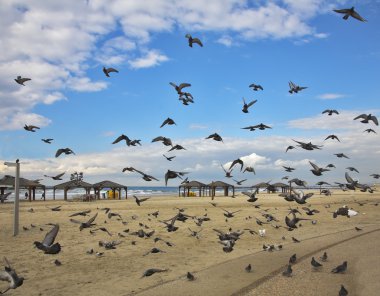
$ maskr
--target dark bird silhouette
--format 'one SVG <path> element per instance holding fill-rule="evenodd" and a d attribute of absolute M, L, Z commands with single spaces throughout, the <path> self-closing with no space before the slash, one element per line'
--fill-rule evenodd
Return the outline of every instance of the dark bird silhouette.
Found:
<path fill-rule="evenodd" d="M 109 73 L 119 73 L 119 71 L 111 67 L 109 68 L 103 67 L 103 73 L 108 77 L 110 77 Z"/>
<path fill-rule="evenodd" d="M 248 112 L 249 107 L 250 107 L 258 101 L 256 100 L 254 100 L 250 102 L 249 101 L 248 105 L 243 97 L 243 107 L 242 112 L 244 113 L 248 113 L 249 111 Z"/>
<path fill-rule="evenodd" d="M 302 207 L 302 209 L 306 211 L 306 215 L 310 215 L 309 216 L 316 214 L 314 213 L 320 213 L 319 210 L 315 209 L 311 209 L 307 207 Z"/>
<path fill-rule="evenodd" d="M 298 228 L 297 225 L 298 222 L 304 220 L 309 220 L 311 219 L 303 218 L 296 217 L 296 216 L 293 212 L 291 213 L 293 217 L 292 219 L 287 216 L 285 218 L 285 222 L 288 227 L 292 229 Z"/>
<path fill-rule="evenodd" d="M 161 129 L 164 125 L 168 124 L 166 125 L 176 125 L 176 124 L 173 119 L 172 119 L 168 117 L 168 118 L 164 120 L 160 127 Z"/>
<path fill-rule="evenodd" d="M 150 175 L 143 173 L 143 172 L 132 167 L 126 167 L 122 169 L 122 172 L 128 171 L 127 170 L 132 172 L 136 172 L 142 175 L 142 178 L 146 181 L 150 181 L 154 180 L 159 181 L 158 179 Z"/>
<path fill-rule="evenodd" d="M 345 261 L 340 265 L 339 265 L 331 270 L 332 273 L 344 273 L 347 269 L 347 261 Z"/>
<path fill-rule="evenodd" d="M 339 292 L 339 296 L 347 296 L 348 294 L 348 292 L 346 288 L 342 285 L 341 284 L 341 288 Z"/>
<path fill-rule="evenodd" d="M 332 11 L 342 14 L 344 14 L 343 19 L 346 20 L 351 16 L 352 17 L 360 21 L 364 22 L 368 21 L 367 20 L 361 17 L 354 9 L 354 7 L 350 7 L 352 8 L 342 9 L 335 9 Z"/>
<path fill-rule="evenodd" d="M 329 169 L 321 168 L 319 167 L 315 164 L 310 161 L 309 160 L 310 165 L 314 168 L 310 170 L 313 174 L 317 176 L 321 176 L 323 172 L 329 171 Z"/>
<path fill-rule="evenodd" d="M 60 225 L 56 224 L 55 225 L 46 235 L 42 243 L 37 241 L 34 242 L 34 244 L 38 249 L 42 250 L 46 254 L 57 254 L 61 251 L 61 247 L 59 243 L 54 243 L 55 240 L 59 230 L 59 226 Z"/>
<path fill-rule="evenodd" d="M 81 232 L 84 228 L 89 228 L 97 224 L 93 223 L 96 218 L 98 214 L 97 212 L 95 215 L 86 222 L 82 222 L 74 219 L 70 219 L 70 222 L 77 223 L 75 224 L 80 224 L 79 228 Z"/>
<path fill-rule="evenodd" d="M 167 187 L 167 183 L 169 179 L 173 179 L 178 177 L 178 178 L 182 179 L 182 175 L 183 176 L 189 172 L 180 172 L 168 170 L 167 171 L 165 175 L 165 184 Z"/>
<path fill-rule="evenodd" d="M 325 166 L 328 168 L 336 168 L 334 164 L 329 164 Z"/>
<path fill-rule="evenodd" d="M 141 203 L 145 201 L 150 199 L 150 197 L 144 198 L 139 198 L 135 195 L 132 196 L 136 199 L 135 200 L 137 205 L 140 206 L 141 206 Z"/>
<path fill-rule="evenodd" d="M 130 143 L 131 141 L 129 137 L 123 134 L 121 135 L 112 142 L 112 144 L 115 144 L 120 142 L 121 141 L 125 140 L 126 143 L 129 147 L 130 145 Z"/>
<path fill-rule="evenodd" d="M 255 188 L 257 189 L 253 192 L 248 192 L 244 191 L 241 193 L 249 197 L 250 198 L 246 201 L 250 202 L 254 202 L 258 200 L 258 197 L 257 199 L 256 195 L 258 192 L 259 188 Z"/>
<path fill-rule="evenodd" d="M 92 211 L 90 210 L 84 210 L 86 211 L 82 211 L 71 214 L 69 217 L 80 216 L 88 216 L 86 215 Z"/>
<path fill-rule="evenodd" d="M 31 78 L 24 78 L 20 76 L 17 76 L 17 78 L 13 80 L 17 81 L 15 82 L 21 85 L 25 86 L 25 85 L 24 83 L 31 80 Z"/>
<path fill-rule="evenodd" d="M 4 257 L 4 262 L 6 266 L 5 265 L 4 271 L 0 271 L 0 279 L 1 281 L 5 281 L 9 283 L 9 285 L 7 289 L 3 291 L 0 291 L 0 294 L 5 294 L 8 290 L 13 289 L 15 289 L 21 286 L 22 286 L 24 279 L 23 277 L 19 277 L 16 272 L 14 268 L 13 269 L 6 257 Z"/>
<path fill-rule="evenodd" d="M 262 123 L 259 123 L 261 124 L 245 127 L 241 129 L 250 129 L 248 130 L 253 131 L 257 129 L 261 130 L 270 129 L 271 129 L 271 127 L 266 125 Z"/>
<path fill-rule="evenodd" d="M 172 148 L 167 151 L 169 152 L 175 150 L 185 150 L 187 149 L 182 146 L 178 144 L 177 144 L 173 146 L 172 147 Z"/>
<path fill-rule="evenodd" d="M 380 179 L 380 174 L 371 174 L 370 176 L 376 179 Z"/>
<path fill-rule="evenodd" d="M 291 81 L 289 81 L 289 89 L 290 87 L 289 93 L 298 93 L 298 92 L 307 88 L 309 87 L 307 87 L 299 86 L 295 84 Z"/>
<path fill-rule="evenodd" d="M 168 271 L 168 269 L 164 269 L 150 268 L 151 269 L 147 269 L 143 274 L 142 277 L 148 277 L 156 273 L 160 272 L 164 272 Z"/>
<path fill-rule="evenodd" d="M 48 207 L 47 208 L 53 211 L 57 211 L 55 212 L 61 211 L 61 206 L 57 206 L 52 208 Z"/>
<path fill-rule="evenodd" d="M 41 139 L 42 141 L 48 144 L 51 144 L 51 140 L 52 141 L 54 140 L 50 138 L 46 139 Z"/>
<path fill-rule="evenodd" d="M 224 169 L 223 165 L 221 165 L 222 168 L 225 173 L 225 177 L 229 178 L 233 177 L 231 174 L 233 169 L 229 170 L 228 171 Z"/>
<path fill-rule="evenodd" d="M 63 152 L 66 155 L 73 154 L 75 155 L 74 151 L 69 148 L 61 148 L 57 150 L 55 156 L 56 158 L 60 156 Z"/>
<path fill-rule="evenodd" d="M 300 145 L 296 145 L 306 150 L 310 150 L 309 151 L 316 149 L 320 149 L 319 150 L 324 146 L 321 145 L 315 145 L 310 142 L 308 143 L 306 143 L 299 141 L 292 140 L 299 144 Z"/>
<path fill-rule="evenodd" d="M 240 185 L 238 186 L 242 185 L 243 182 L 247 180 L 248 179 L 245 179 L 238 181 L 234 179 L 232 180 L 235 181 L 237 185 Z"/>
<path fill-rule="evenodd" d="M 283 271 L 282 275 L 284 276 L 291 277 L 292 275 L 292 268 L 290 264 L 288 264 L 287 269 L 284 271 Z"/>
<path fill-rule="evenodd" d="M 372 133 L 376 134 L 378 133 L 374 130 L 370 128 L 365 130 L 362 132 Z"/>
<path fill-rule="evenodd" d="M 199 45 L 199 46 L 203 47 L 203 45 L 199 38 L 193 38 L 190 34 L 186 34 L 185 36 L 188 40 L 188 43 L 189 47 L 192 47 L 194 43 Z"/>
<path fill-rule="evenodd" d="M 293 254 L 289 259 L 289 264 L 295 264 L 297 260 L 297 258 L 296 254 Z"/>
<path fill-rule="evenodd" d="M 35 129 L 40 129 L 40 127 L 32 125 L 26 125 L 25 123 L 24 128 L 24 129 L 31 132 L 35 132 L 37 130 Z"/>
<path fill-rule="evenodd" d="M 354 171 L 358 173 L 360 172 L 355 168 L 353 167 L 348 167 L 345 169 L 351 170 L 349 171 Z"/>
<path fill-rule="evenodd" d="M 157 142 L 160 141 L 166 146 L 173 146 L 172 143 L 171 139 L 170 138 L 162 137 L 164 136 L 159 136 L 155 138 L 151 141 L 153 142 Z"/>
<path fill-rule="evenodd" d="M 257 91 L 260 90 L 258 89 L 263 90 L 263 87 L 260 85 L 258 85 L 253 83 L 249 85 L 250 89 L 251 87 L 253 91 Z"/>
<path fill-rule="evenodd" d="M 251 166 L 247 166 L 243 171 L 243 173 L 247 171 L 247 172 L 251 172 L 255 174 L 256 174 L 255 171 L 254 167 Z"/>
<path fill-rule="evenodd" d="M 57 266 L 61 266 L 62 264 L 62 262 L 57 259 L 55 259 L 54 264 Z"/>
<path fill-rule="evenodd" d="M 300 240 L 296 239 L 298 238 L 292 237 L 292 241 L 295 243 L 300 243 Z"/>
<path fill-rule="evenodd" d="M 284 166 L 282 167 L 284 168 L 286 172 L 291 172 L 295 170 L 295 168 Z"/>
<path fill-rule="evenodd" d="M 328 113 L 326 114 L 330 116 L 331 116 L 331 115 L 335 113 L 335 114 L 339 114 L 339 112 L 337 110 L 333 109 L 334 110 L 331 109 L 327 109 L 323 111 L 322 114 Z"/>
<path fill-rule="evenodd" d="M 223 142 L 223 141 L 222 137 L 218 134 L 216 133 L 214 133 L 205 138 L 206 139 L 212 139 L 216 141 L 220 141 Z"/>
<path fill-rule="evenodd" d="M 167 157 L 167 156 L 163 154 L 163 155 L 168 161 L 172 161 L 176 156 Z"/>
<path fill-rule="evenodd" d="M 65 173 L 66 172 L 59 174 L 55 176 L 53 176 L 43 175 L 46 177 L 52 178 L 54 180 L 62 180 L 62 178 L 61 178 Z"/>
<path fill-rule="evenodd" d="M 175 83 L 171 82 L 169 84 L 173 86 L 177 92 L 179 96 L 180 95 L 183 95 L 184 93 L 183 94 L 182 89 L 186 87 L 190 87 L 192 85 L 188 83 L 181 83 L 181 84 L 177 86 Z"/>
<path fill-rule="evenodd" d="M 339 158 L 345 158 L 349 159 L 350 158 L 343 153 L 336 153 L 338 154 L 333 154 L 335 155 Z"/>
<path fill-rule="evenodd" d="M 3 203 L 4 203 L 5 199 L 6 201 L 8 197 L 12 192 L 7 192 L 9 193 L 1 194 L 0 195 L 0 202 Z"/>
<path fill-rule="evenodd" d="M 221 209 L 225 212 L 224 215 L 226 218 L 233 218 L 235 213 L 237 213 L 241 211 L 242 210 L 239 210 L 231 212 L 222 208 Z"/>
<path fill-rule="evenodd" d="M 339 138 L 335 135 L 334 136 L 333 134 L 328 136 L 324 139 L 326 140 L 330 139 L 334 140 L 335 139 L 339 141 L 340 142 Z"/>
<path fill-rule="evenodd" d="M 318 269 L 323 266 L 322 264 L 317 261 L 316 261 L 314 257 L 312 257 L 311 264 L 314 269 Z"/>
<path fill-rule="evenodd" d="M 370 119 L 375 125 L 378 125 L 378 121 L 377 117 L 370 114 L 366 115 L 368 114 L 362 114 L 354 118 L 354 120 L 359 119 L 363 119 L 359 122 L 365 123 L 369 123 Z"/>
<path fill-rule="evenodd" d="M 231 164 L 229 168 L 230 171 L 236 164 L 240 164 L 241 166 L 240 172 L 241 171 L 242 171 L 244 164 L 244 162 L 239 158 L 235 160 L 231 163 Z"/>
<path fill-rule="evenodd" d="M 251 264 L 249 264 L 245 267 L 245 271 L 249 273 L 252 271 L 252 267 Z"/>

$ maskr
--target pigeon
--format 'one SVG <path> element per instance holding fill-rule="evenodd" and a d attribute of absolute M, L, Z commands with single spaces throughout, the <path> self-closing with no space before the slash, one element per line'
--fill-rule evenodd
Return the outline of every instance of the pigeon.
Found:
<path fill-rule="evenodd" d="M 253 91 L 257 91 L 260 90 L 258 89 L 263 90 L 263 87 L 260 85 L 258 85 L 253 83 L 249 85 L 250 89 L 251 87 Z"/>
<path fill-rule="evenodd" d="M 341 288 L 339 292 L 339 296 L 347 296 L 348 294 L 348 292 L 346 288 L 342 285 L 341 284 Z"/>
<path fill-rule="evenodd" d="M 27 81 L 29 81 L 32 79 L 30 78 L 24 78 L 20 76 L 17 76 L 17 78 L 13 80 L 17 81 L 15 82 L 21 85 L 25 86 L 25 84 L 23 84 Z"/>
<path fill-rule="evenodd" d="M 185 150 L 187 149 L 182 146 L 178 144 L 177 144 L 173 146 L 172 147 L 172 148 L 167 151 L 169 152 L 175 150 Z"/>
<path fill-rule="evenodd" d="M 229 212 L 229 211 L 222 208 L 221 209 L 225 212 L 224 215 L 226 218 L 233 218 L 235 213 L 239 212 L 242 210 L 232 211 L 234 212 Z"/>
<path fill-rule="evenodd" d="M 293 254 L 289 259 L 289 264 L 293 264 L 296 263 L 297 259 L 297 258 L 296 254 Z"/>
<path fill-rule="evenodd" d="M 110 77 L 109 73 L 115 72 L 113 73 L 119 73 L 119 71 L 113 68 L 107 68 L 103 67 L 103 73 L 108 77 Z"/>
<path fill-rule="evenodd" d="M 212 139 L 216 141 L 220 141 L 223 142 L 223 141 L 222 137 L 218 134 L 216 133 L 214 133 L 205 138 L 206 139 Z"/>
<path fill-rule="evenodd" d="M 232 180 L 235 181 L 237 185 L 240 185 L 238 186 L 242 185 L 243 182 L 247 180 L 248 179 L 245 179 L 238 181 L 234 179 Z"/>
<path fill-rule="evenodd" d="M 98 228 L 93 230 L 93 232 L 100 230 L 107 233 L 109 236 L 112 236 L 112 232 L 111 234 L 105 227 L 100 227 Z"/>
<path fill-rule="evenodd" d="M 188 40 L 188 43 L 189 47 L 192 47 L 194 43 L 199 45 L 199 46 L 203 47 L 203 45 L 199 38 L 193 38 L 190 34 L 186 34 L 185 36 Z"/>
<path fill-rule="evenodd" d="M 321 261 L 325 262 L 329 259 L 328 258 L 327 252 L 324 252 L 322 256 L 320 258 Z"/>
<path fill-rule="evenodd" d="M 221 165 L 222 168 L 225 173 L 225 177 L 227 178 L 231 178 L 234 176 L 231 175 L 232 171 L 232 169 L 227 171 L 227 170 L 224 169 L 223 165 Z"/>
<path fill-rule="evenodd" d="M 291 145 L 289 146 L 288 146 L 285 152 L 289 152 L 287 151 L 289 150 L 295 149 L 295 147 Z"/>
<path fill-rule="evenodd" d="M 294 141 L 300 145 L 296 145 L 306 150 L 310 151 L 316 149 L 320 150 L 323 146 L 319 145 L 315 145 L 310 142 L 308 143 L 303 142 L 299 141 L 293 140 Z"/>
<path fill-rule="evenodd" d="M 250 198 L 246 201 L 250 202 L 254 202 L 258 200 L 258 197 L 257 199 L 256 195 L 258 192 L 259 188 L 258 188 L 253 192 L 247 192 L 245 191 L 241 193 L 249 197 Z"/>
<path fill-rule="evenodd" d="M 270 129 L 271 129 L 271 127 L 266 125 L 262 123 L 259 123 L 261 124 L 245 127 L 241 129 L 250 129 L 248 130 L 253 131 L 257 129 L 261 130 Z"/>
<path fill-rule="evenodd" d="M 354 120 L 358 119 L 362 119 L 361 122 L 364 123 L 368 123 L 370 120 L 373 121 L 374 124 L 378 126 L 378 121 L 377 117 L 372 115 L 372 114 L 362 114 L 354 118 Z"/>
<path fill-rule="evenodd" d="M 132 172 L 136 172 L 142 175 L 142 178 L 146 181 L 150 181 L 154 180 L 159 181 L 158 179 L 150 175 L 143 173 L 143 172 L 136 169 L 132 167 L 125 167 L 127 168 L 123 168 L 122 172 L 128 171 L 127 170 Z"/>
<path fill-rule="evenodd" d="M 84 228 L 89 228 L 97 224 L 93 223 L 96 218 L 98 214 L 97 212 L 95 215 L 86 222 L 81 222 L 77 220 L 73 219 L 69 219 L 71 220 L 69 221 L 77 224 L 80 224 L 79 228 L 81 232 Z"/>
<path fill-rule="evenodd" d="M 61 148 L 57 150 L 55 156 L 56 158 L 60 156 L 63 153 L 67 155 L 72 154 L 76 155 L 75 154 L 70 148 Z"/>
<path fill-rule="evenodd" d="M 334 12 L 344 14 L 343 19 L 346 20 L 351 16 L 352 17 L 360 21 L 364 22 L 368 21 L 367 20 L 361 17 L 354 9 L 354 7 L 350 7 L 352 8 L 342 9 L 335 9 L 333 10 Z"/>
<path fill-rule="evenodd" d="M 241 166 L 240 172 L 241 171 L 242 171 L 244 164 L 244 162 L 239 158 L 235 160 L 231 163 L 231 164 L 229 168 L 230 171 L 236 164 L 240 164 Z"/>
<path fill-rule="evenodd" d="M 329 169 L 321 168 L 319 167 L 315 164 L 310 161 L 309 160 L 310 165 L 314 168 L 310 170 L 315 176 L 321 176 L 323 172 L 328 171 L 329 171 Z"/>
<path fill-rule="evenodd" d="M 35 129 L 40 129 L 40 127 L 32 125 L 26 125 L 25 123 L 24 128 L 24 129 L 31 132 L 35 132 L 37 130 Z"/>
<path fill-rule="evenodd" d="M 339 138 L 335 135 L 333 135 L 333 134 L 328 136 L 324 139 L 326 140 L 330 139 L 334 140 L 334 139 L 338 141 L 339 142 L 340 142 Z"/>
<path fill-rule="evenodd" d="M 5 200 L 7 200 L 8 196 L 11 195 L 12 192 L 7 192 L 9 193 L 1 194 L 0 195 L 0 202 L 3 203 L 4 203 Z"/>
<path fill-rule="evenodd" d="M 289 89 L 290 87 L 289 93 L 297 93 L 302 90 L 307 88 L 308 87 L 299 86 L 295 84 L 291 81 L 289 81 Z"/>
<path fill-rule="evenodd" d="M 51 144 L 51 140 L 52 141 L 54 140 L 50 138 L 46 139 L 41 139 L 42 141 L 48 144 Z"/>
<path fill-rule="evenodd" d="M 62 180 L 62 178 L 61 177 L 66 173 L 62 173 L 55 176 L 51 176 L 45 175 L 43 176 L 51 178 L 54 180 Z"/>
<path fill-rule="evenodd" d="M 165 184 L 167 187 L 167 183 L 169 179 L 173 179 L 178 177 L 178 178 L 182 179 L 182 175 L 183 177 L 185 173 L 186 174 L 189 172 L 179 172 L 168 170 L 167 171 L 165 175 Z"/>
<path fill-rule="evenodd" d="M 245 271 L 249 273 L 252 271 L 252 267 L 251 264 L 249 264 L 245 267 Z"/>
<path fill-rule="evenodd" d="M 121 135 L 112 142 L 112 144 L 114 144 L 118 143 L 123 140 L 125 140 L 127 145 L 129 146 L 131 141 L 128 136 L 125 135 L 123 134 Z"/>
<path fill-rule="evenodd" d="M 149 199 L 150 199 L 150 197 L 144 198 L 140 198 L 140 199 L 135 195 L 132 196 L 136 199 L 135 200 L 137 205 L 140 206 L 141 206 L 141 203 Z"/>
<path fill-rule="evenodd" d="M 80 216 L 78 215 L 83 216 L 88 216 L 86 215 L 92 211 L 90 210 L 84 210 L 86 211 L 82 211 L 71 214 L 69 217 Z"/>
<path fill-rule="evenodd" d="M 345 158 L 349 159 L 350 158 L 343 153 L 336 153 L 338 154 L 333 154 L 335 155 L 339 158 Z"/>
<path fill-rule="evenodd" d="M 380 179 L 380 174 L 371 174 L 370 176 L 376 179 Z"/>
<path fill-rule="evenodd" d="M 339 112 L 337 110 L 333 109 L 327 109 L 322 112 L 322 114 L 328 113 L 326 114 L 330 116 L 331 116 L 331 115 L 335 113 L 335 114 L 339 114 Z"/>
<path fill-rule="evenodd" d="M 159 136 L 155 138 L 150 142 L 155 142 L 162 141 L 162 143 L 166 146 L 173 146 L 172 143 L 171 139 L 170 138 L 162 137 L 164 136 Z"/>
<path fill-rule="evenodd" d="M 249 112 L 248 109 L 250 107 L 258 101 L 256 100 L 254 100 L 248 103 L 248 104 L 246 103 L 244 97 L 243 100 L 243 107 L 242 111 L 243 113 L 247 113 Z"/>
<path fill-rule="evenodd" d="M 353 167 L 348 167 L 345 169 L 351 170 L 349 171 L 354 171 L 358 173 L 360 172 L 355 168 Z"/>
<path fill-rule="evenodd" d="M 168 117 L 161 125 L 160 128 L 164 127 L 163 126 L 167 124 L 170 125 L 176 125 L 176 124 L 173 119 L 172 119 Z"/>
<path fill-rule="evenodd" d="M 9 262 L 5 256 L 4 258 L 4 262 L 6 265 L 4 269 L 4 271 L 0 271 L 0 280 L 2 281 L 6 281 L 10 284 L 9 285 L 7 289 L 3 291 L 0 291 L 0 294 L 5 294 L 8 290 L 13 289 L 15 289 L 21 286 L 22 286 L 24 279 L 23 277 L 19 277 L 16 272 L 14 268 L 12 268 Z"/>
<path fill-rule="evenodd" d="M 345 261 L 340 265 L 339 265 L 331 270 L 332 273 L 344 273 L 347 269 L 347 261 Z"/>
<path fill-rule="evenodd" d="M 243 173 L 247 171 L 247 172 L 251 172 L 255 174 L 256 174 L 255 171 L 255 169 L 253 167 L 249 166 L 247 166 L 243 171 Z"/>
<path fill-rule="evenodd" d="M 188 279 L 186 280 L 193 281 L 195 280 L 195 277 L 192 273 L 188 272 L 187 273 L 186 278 Z"/>
<path fill-rule="evenodd" d="M 61 251 L 61 247 L 59 243 L 54 243 L 54 242 L 59 230 L 59 226 L 60 225 L 56 224 L 55 225 L 46 235 L 42 243 L 37 241 L 34 242 L 34 244 L 38 249 L 42 250 L 46 254 L 57 254 Z"/>
<path fill-rule="evenodd" d="M 168 161 L 172 161 L 176 156 L 167 157 L 167 156 L 163 154 L 163 155 Z"/>
<path fill-rule="evenodd" d="M 282 275 L 284 276 L 291 277 L 292 275 L 292 269 L 290 264 L 288 264 L 287 269 L 284 271 L 283 271 Z"/>
<path fill-rule="evenodd" d="M 168 269 L 164 269 L 150 268 L 151 269 L 147 269 L 143 274 L 142 277 L 148 277 L 156 273 L 160 272 L 164 272 L 168 271 Z"/>
<path fill-rule="evenodd" d="M 377 134 L 378 133 L 374 130 L 370 128 L 365 130 L 362 132 L 373 133 Z"/>
<path fill-rule="evenodd" d="M 311 264 L 314 269 L 317 269 L 323 266 L 323 265 L 315 260 L 314 257 L 312 257 Z"/>

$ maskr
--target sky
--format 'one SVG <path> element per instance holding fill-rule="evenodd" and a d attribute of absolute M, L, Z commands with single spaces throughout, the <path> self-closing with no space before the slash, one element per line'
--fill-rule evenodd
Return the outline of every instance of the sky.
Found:
<path fill-rule="evenodd" d="M 373 122 L 365 124 L 353 119 L 362 113 L 380 116 L 379 70 L 380 66 L 380 1 L 274 0 L 270 1 L 222 0 L 156 0 L 148 1 L 130 0 L 44 1 L 1 0 L 0 17 L 0 175 L 14 174 L 14 168 L 7 168 L 2 162 L 20 160 L 22 177 L 42 180 L 41 184 L 54 185 L 59 183 L 43 176 L 66 172 L 63 178 L 66 182 L 74 171 L 83 172 L 85 181 L 92 183 L 110 180 L 129 186 L 165 186 L 164 177 L 167 170 L 187 172 L 189 179 L 207 183 L 220 180 L 234 184 L 234 180 L 225 178 L 221 165 L 228 169 L 232 161 L 241 158 L 245 166 L 254 166 L 256 173 L 243 173 L 236 166 L 231 174 L 236 181 L 247 179 L 242 185 L 249 186 L 265 181 L 279 182 L 285 176 L 306 180 L 312 186 L 318 181 L 345 182 L 344 175 L 350 165 L 360 172 L 350 172 L 351 176 L 363 183 L 373 184 L 376 180 L 370 174 L 380 173 L 380 130 Z M 190 83 L 191 87 L 184 89 L 193 95 L 194 103 L 187 106 L 182 104 L 170 83 Z M 346 22 L 335 10 L 352 7 L 368 22 L 361 22 L 350 17 Z M 293 140 L 323 145 L 321 150 L 306 151 L 298 147 L 285 153 L 289 145 L 297 145 Z M 151 140 L 158 136 L 164 136 L 187 149 L 169 152 L 169 147 Z M 332 163 L 337 167 L 317 178 L 310 171 L 310 161 L 322 167 Z M 141 141 L 141 146 L 128 146 L 123 142 L 111 144 L 121 134 Z M 145 182 L 137 172 L 122 172 L 122 168 L 131 166 L 160 180 Z M 289 94 L 289 81 L 308 88 L 296 94 Z M 189 47 L 186 33 L 199 38 L 204 45 Z M 55 157 L 56 149 L 70 147 L 76 154 Z M 249 131 L 241 128 L 262 123 L 272 129 Z M 242 113 L 243 97 L 247 101 L 258 100 L 246 113 Z M 13 81 L 18 75 L 33 79 L 22 86 Z M 119 70 L 106 78 L 102 70 L 104 66 Z M 223 143 L 205 138 L 216 132 L 223 138 Z M 41 127 L 35 133 L 23 129 L 25 124 Z M 177 124 L 159 128 L 168 116 Z M 254 91 L 248 86 L 252 83 L 263 85 L 263 91 Z M 337 109 L 339 114 L 330 116 L 321 113 L 327 109 Z M 345 153 L 350 159 L 336 158 L 335 153 Z M 338 135 L 340 142 L 325 138 L 332 134 Z M 282 166 L 295 167 L 295 172 L 287 173 Z M 180 179 L 169 180 L 169 186 L 179 185 Z M 54 138 L 51 144 L 42 143 L 41 138 Z M 170 163 L 163 155 L 176 156 Z M 368 128 L 379 133 L 363 133 Z"/>

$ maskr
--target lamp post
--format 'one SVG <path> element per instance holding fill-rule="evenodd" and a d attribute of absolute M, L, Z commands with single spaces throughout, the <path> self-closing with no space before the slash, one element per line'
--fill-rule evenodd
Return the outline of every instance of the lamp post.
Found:
<path fill-rule="evenodd" d="M 15 167 L 16 168 L 15 181 L 15 189 L 14 187 L 15 192 L 14 211 L 14 219 L 13 236 L 17 236 L 19 231 L 19 188 L 20 168 L 20 164 L 18 160 L 14 163 L 10 162 L 4 162 L 4 165 L 11 167 Z"/>

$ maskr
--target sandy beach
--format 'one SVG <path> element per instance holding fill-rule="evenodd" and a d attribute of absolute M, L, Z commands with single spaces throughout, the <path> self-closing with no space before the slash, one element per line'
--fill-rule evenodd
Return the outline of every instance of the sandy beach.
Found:
<path fill-rule="evenodd" d="M 187 198 L 162 196 L 149 199 L 138 206 L 132 198 L 125 200 L 101 200 L 89 203 L 81 202 L 48 201 L 20 202 L 20 235 L 12 237 L 13 204 L 1 204 L 0 257 L 6 256 L 13 265 L 19 275 L 25 277 L 24 284 L 19 289 L 8 291 L 8 295 L 290 295 L 338 295 L 340 286 L 344 285 L 351 295 L 378 295 L 380 273 L 377 267 L 379 262 L 380 228 L 379 193 L 344 192 L 337 190 L 329 198 L 316 193 L 306 205 L 321 212 L 308 217 L 300 204 L 286 202 L 276 194 L 259 194 L 256 203 L 247 203 L 247 197 L 240 194 L 235 198 L 218 196 L 214 199 L 217 207 L 212 206 L 210 197 L 191 197 Z M 49 256 L 33 246 L 33 241 L 42 241 L 46 233 L 53 227 L 46 223 L 58 223 L 60 227 L 56 240 L 62 247 L 61 253 Z M 176 207 L 184 209 L 184 214 L 199 217 L 207 216 L 211 221 L 205 221 L 199 228 L 191 217 L 185 222 L 176 221 L 177 231 L 169 233 L 160 221 L 170 219 L 178 213 Z M 229 227 L 234 231 L 245 231 L 236 242 L 233 252 L 224 252 L 214 228 L 228 233 Z M 289 211 L 289 206 L 299 209 L 303 217 L 312 219 L 301 222 L 301 227 L 290 232 L 284 227 L 276 228 L 271 225 L 285 226 L 284 219 Z M 80 231 L 78 224 L 70 222 L 70 214 L 86 210 L 92 210 L 86 217 L 78 216 L 73 218 L 85 222 L 97 212 L 96 225 Z M 334 220 L 331 213 L 344 204 L 360 213 L 350 218 L 339 216 Z M 314 271 L 310 264 L 311 257 L 318 259 L 326 250 L 329 258 L 318 271 Z M 293 276 L 288 278 L 281 275 L 293 253 L 297 254 L 297 261 L 293 266 Z M 261 213 L 270 213 L 280 221 L 259 226 L 254 218 L 266 221 Z M 348 270 L 343 274 L 332 274 L 331 269 L 348 260 Z M 99 245 L 99 241 L 114 241 L 122 242 L 115 249 L 107 250 Z M 153 236 L 141 238 L 132 234 L 140 229 L 149 232 L 155 230 Z M 148 268 L 168 269 L 148 277 L 141 277 Z M 282 249 L 269 252 L 263 250 L 263 244 L 282 245 Z M 110 212 L 120 214 L 122 220 L 116 216 L 109 218 L 101 208 L 110 207 Z M 231 211 L 238 211 L 233 218 L 226 219 L 221 208 Z M 263 237 L 247 231 L 265 229 L 267 233 Z M 91 235 L 90 231 L 104 226 L 113 236 L 99 230 Z M 193 273 L 196 279 L 192 282 L 186 279 L 187 272 Z M 197 238 L 192 236 L 188 228 L 194 231 L 202 230 Z M 104 253 L 101 257 L 85 252 L 91 250 Z M 154 247 L 159 248 L 163 253 L 147 253 Z M 53 211 L 49 208 L 61 205 L 61 211 Z M 253 270 L 249 273 L 244 269 L 249 263 Z M 0 292 L 8 285 L 0 281 Z M 158 218 L 149 214 L 159 210 Z M 61 262 L 61 267 L 54 264 L 56 258 Z M 296 237 L 300 242 L 295 244 L 291 238 Z M 164 241 L 170 242 L 172 246 L 168 246 Z M 163 240 L 155 242 L 158 237 Z M 316 225 L 310 222 L 316 220 Z"/>

